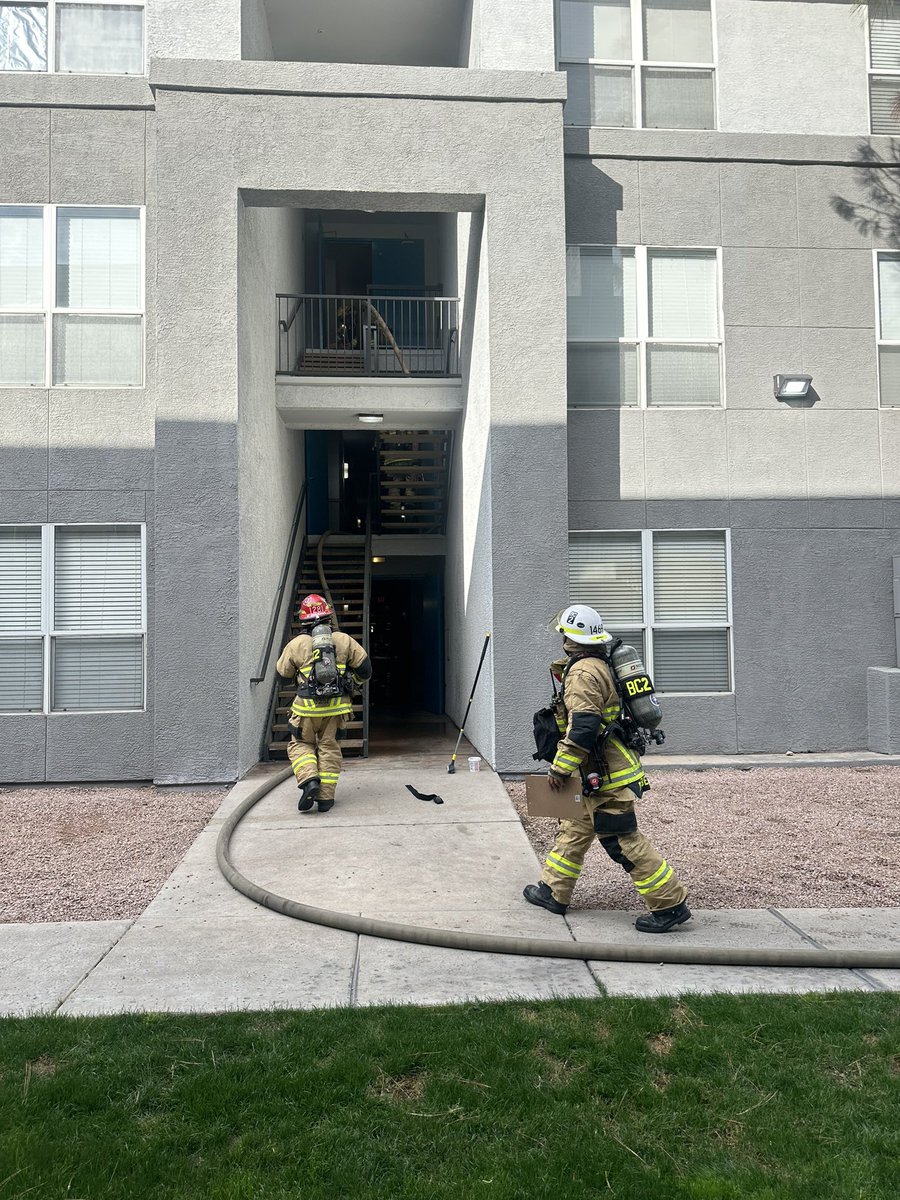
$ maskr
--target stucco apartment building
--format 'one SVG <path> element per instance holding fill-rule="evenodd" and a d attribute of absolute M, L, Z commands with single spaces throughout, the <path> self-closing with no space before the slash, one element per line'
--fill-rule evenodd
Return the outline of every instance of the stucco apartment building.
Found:
<path fill-rule="evenodd" d="M 236 779 L 258 760 L 275 712 L 274 663 L 303 565 L 328 527 L 364 556 L 365 632 L 393 704 L 461 717 L 486 630 L 494 634 L 467 733 L 498 770 L 530 765 L 530 716 L 547 695 L 548 621 L 570 595 L 597 606 L 611 628 L 641 645 L 662 697 L 672 752 L 900 749 L 897 667 L 900 590 L 900 192 L 895 182 L 900 84 L 900 6 L 869 17 L 842 0 L 83 0 L 0 1 L 0 781 L 153 779 L 161 783 Z"/>

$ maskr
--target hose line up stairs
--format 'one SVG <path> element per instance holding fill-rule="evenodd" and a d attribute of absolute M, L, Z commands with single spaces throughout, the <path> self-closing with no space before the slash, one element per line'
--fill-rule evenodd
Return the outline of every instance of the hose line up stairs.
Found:
<path fill-rule="evenodd" d="M 323 593 L 327 584 L 336 614 L 335 627 L 348 634 L 363 645 L 368 646 L 366 630 L 371 582 L 371 558 L 369 537 L 361 535 L 332 534 L 309 538 L 294 583 L 289 622 L 284 641 L 297 636 L 301 632 L 297 617 L 301 601 L 309 593 Z M 273 706 L 267 743 L 269 760 L 287 759 L 288 723 L 290 708 L 296 693 L 295 688 L 284 680 L 276 678 L 277 695 Z M 346 757 L 368 757 L 368 687 L 353 696 L 353 712 L 342 739 L 342 751 Z M 319 559 L 326 585 L 321 581 Z"/>

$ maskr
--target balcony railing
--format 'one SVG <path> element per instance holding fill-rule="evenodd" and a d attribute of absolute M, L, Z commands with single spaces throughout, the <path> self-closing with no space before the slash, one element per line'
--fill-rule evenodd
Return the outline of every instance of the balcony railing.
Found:
<path fill-rule="evenodd" d="M 406 378 L 417 377 L 453 377 L 459 374 L 459 300 L 452 298 L 373 295 L 366 297 L 355 296 L 278 294 L 278 356 L 277 371 L 279 375 L 304 376 L 344 375 Z"/>

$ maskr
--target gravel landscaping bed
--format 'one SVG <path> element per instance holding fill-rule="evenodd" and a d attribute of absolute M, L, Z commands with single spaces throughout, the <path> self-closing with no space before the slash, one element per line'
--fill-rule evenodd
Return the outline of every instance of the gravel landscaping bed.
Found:
<path fill-rule="evenodd" d="M 639 825 L 682 876 L 690 891 L 690 903 L 699 908 L 828 907 L 900 906 L 900 767 L 817 768 L 684 771 L 654 773 L 648 760 L 652 788 L 637 805 Z M 638 909 L 642 907 L 628 878 L 595 841 L 590 850 L 573 899 L 572 908 Z M 525 811 L 525 783 L 507 782 L 506 787 L 541 863 L 553 842 L 556 820 L 529 818 Z"/>
<path fill-rule="evenodd" d="M 222 801 L 227 788 L 196 792 L 160 789 L 150 786 L 66 786 L 0 787 L 0 922 L 27 922 L 130 919 L 138 917 Z"/>

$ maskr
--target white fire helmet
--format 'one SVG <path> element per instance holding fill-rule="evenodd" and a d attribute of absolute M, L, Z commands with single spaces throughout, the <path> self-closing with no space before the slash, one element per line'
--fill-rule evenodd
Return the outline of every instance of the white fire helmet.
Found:
<path fill-rule="evenodd" d="M 602 644 L 612 641 L 611 635 L 604 630 L 603 621 L 599 613 L 585 605 L 572 603 L 559 614 L 556 631 L 561 633 L 575 643 L 586 645 Z"/>

